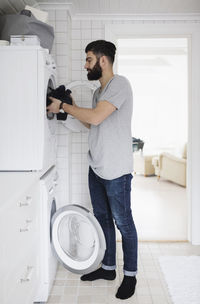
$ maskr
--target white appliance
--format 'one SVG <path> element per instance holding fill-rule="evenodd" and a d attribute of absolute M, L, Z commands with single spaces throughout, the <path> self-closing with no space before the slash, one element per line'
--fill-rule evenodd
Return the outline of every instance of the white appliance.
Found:
<path fill-rule="evenodd" d="M 0 116 L 0 136 L 1 140 L 0 159 L 0 171 L 30 171 L 41 170 L 45 172 L 55 163 L 56 155 L 56 139 L 55 135 L 57 122 L 55 116 L 47 118 L 46 107 L 46 96 L 49 87 L 55 88 L 56 76 L 56 67 L 54 62 L 48 51 L 38 46 L 0 46 L 0 103 L 1 107 Z"/>
<path fill-rule="evenodd" d="M 74 132 L 87 132 L 88 130 L 79 120 L 68 114 L 67 119 L 68 120 L 62 121 L 63 126 L 73 131 Z M 74 81 L 66 85 L 66 88 L 71 90 L 72 89 L 79 87 L 79 88 L 84 87 L 90 89 L 94 94 L 94 91 L 100 86 L 96 83 L 98 82 L 93 82 L 85 80 L 86 81 Z M 92 106 L 92 99 L 91 101 L 91 108 Z"/>
<path fill-rule="evenodd" d="M 57 264 L 57 260 L 59 260 L 65 268 L 75 273 L 87 273 L 96 269 L 103 258 L 106 246 L 103 232 L 96 218 L 86 209 L 77 205 L 67 205 L 61 208 L 56 211 L 56 198 L 55 189 L 58 182 L 58 176 L 55 167 L 52 167 L 40 180 L 41 201 L 40 204 L 40 242 L 39 246 L 40 250 L 40 258 L 39 289 L 34 301 L 37 302 L 47 302 L 56 272 Z"/>

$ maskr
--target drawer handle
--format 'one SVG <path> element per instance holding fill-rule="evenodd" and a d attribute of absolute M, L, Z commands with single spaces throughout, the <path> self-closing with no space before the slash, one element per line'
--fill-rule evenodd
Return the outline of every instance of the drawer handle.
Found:
<path fill-rule="evenodd" d="M 31 204 L 28 202 L 20 202 L 19 205 L 19 207 L 23 207 L 28 206 Z"/>
<path fill-rule="evenodd" d="M 20 228 L 20 232 L 28 232 L 29 230 L 29 228 Z"/>
<path fill-rule="evenodd" d="M 26 272 L 25 277 L 20 279 L 21 284 L 22 283 L 25 283 L 30 281 L 32 276 L 34 267 L 32 266 L 27 266 L 27 268 Z"/>
<path fill-rule="evenodd" d="M 32 220 L 31 219 L 27 219 L 26 222 L 26 226 L 24 228 L 20 228 L 20 232 L 28 232 L 29 231 L 29 227 L 32 222 Z"/>
<path fill-rule="evenodd" d="M 32 201 L 32 197 L 30 196 L 26 196 L 26 198 L 25 202 L 19 202 L 19 207 L 23 207 L 28 206 L 30 205 Z"/>

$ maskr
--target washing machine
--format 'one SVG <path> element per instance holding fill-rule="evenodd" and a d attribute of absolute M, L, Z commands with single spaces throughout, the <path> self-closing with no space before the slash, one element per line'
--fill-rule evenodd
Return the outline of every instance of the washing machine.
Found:
<path fill-rule="evenodd" d="M 91 212 L 78 204 L 74 205 L 67 205 L 57 209 L 56 189 L 59 179 L 55 166 L 54 166 L 43 175 L 40 180 L 40 195 L 41 199 L 40 204 L 40 238 L 38 243 L 39 257 L 40 262 L 39 267 L 39 289 L 34 301 L 35 302 L 47 302 L 50 291 L 51 290 L 56 273 L 57 265 L 58 261 L 68 270 L 74 273 L 81 274 L 88 273 L 96 269 L 104 257 L 106 246 L 104 234 L 99 223 Z"/>
<path fill-rule="evenodd" d="M 86 88 L 90 90 L 91 96 L 91 103 L 90 107 L 92 107 L 92 97 L 94 92 L 99 86 L 99 82 L 93 82 L 85 80 L 81 81 L 74 81 L 67 84 L 66 83 L 66 88 L 72 90 L 72 95 L 75 99 L 77 102 L 77 98 L 80 96 L 76 96 L 76 92 L 73 91 L 77 89 L 78 89 L 79 94 L 81 93 L 81 89 L 84 88 Z M 63 126 L 70 130 L 74 132 L 88 132 L 88 128 L 85 127 L 79 120 L 72 116 L 73 115 L 68 114 L 67 120 L 60 122 L 64 125 Z M 85 94 L 83 93 L 82 95 L 84 96 Z"/>
<path fill-rule="evenodd" d="M 55 164 L 56 156 L 56 131 L 57 121 L 55 116 L 47 116 L 46 105 L 46 96 L 49 89 L 56 87 L 56 67 L 53 59 L 48 50 L 38 46 L 0 46 L 0 103 L 1 107 L 0 116 L 0 136 L 1 140 L 0 159 L 0 171 L 37 171 L 46 172 L 51 166 Z"/>

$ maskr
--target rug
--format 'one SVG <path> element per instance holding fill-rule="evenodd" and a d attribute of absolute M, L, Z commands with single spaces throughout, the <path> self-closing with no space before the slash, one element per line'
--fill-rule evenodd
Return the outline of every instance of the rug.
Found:
<path fill-rule="evenodd" d="M 159 258 L 160 265 L 166 281 L 172 300 L 173 304 L 200 304 L 200 256 L 163 256 Z"/>

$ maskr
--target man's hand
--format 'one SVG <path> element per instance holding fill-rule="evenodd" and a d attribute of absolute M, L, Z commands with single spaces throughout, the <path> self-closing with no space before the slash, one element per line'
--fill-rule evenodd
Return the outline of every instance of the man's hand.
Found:
<path fill-rule="evenodd" d="M 52 97 L 49 97 L 49 98 L 52 102 L 47 108 L 48 112 L 55 113 L 59 113 L 59 109 L 61 102 L 60 100 Z"/>
<path fill-rule="evenodd" d="M 76 106 L 75 101 L 71 94 L 70 93 L 70 97 L 72 98 L 72 105 L 75 106 Z"/>

